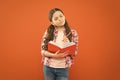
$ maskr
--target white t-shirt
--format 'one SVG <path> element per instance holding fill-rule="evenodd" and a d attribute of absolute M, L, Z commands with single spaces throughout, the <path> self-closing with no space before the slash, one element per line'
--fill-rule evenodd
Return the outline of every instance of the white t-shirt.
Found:
<path fill-rule="evenodd" d="M 66 68 L 66 64 L 65 66 L 66 63 L 65 58 L 59 59 L 51 58 L 50 61 L 50 66 L 49 64 L 50 67 L 59 68 Z M 62 31 L 58 31 L 57 38 L 56 39 L 56 43 L 62 45 L 60 44 L 64 44 L 63 40 L 62 42 L 64 36 L 64 32 Z"/>

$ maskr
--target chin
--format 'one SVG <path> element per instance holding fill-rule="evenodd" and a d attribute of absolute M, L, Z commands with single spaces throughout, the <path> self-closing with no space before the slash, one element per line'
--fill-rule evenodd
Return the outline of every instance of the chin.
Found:
<path fill-rule="evenodd" d="M 58 25 L 62 27 L 65 25 Z"/>
<path fill-rule="evenodd" d="M 59 25 L 62 26 L 64 26 L 64 24 Z"/>

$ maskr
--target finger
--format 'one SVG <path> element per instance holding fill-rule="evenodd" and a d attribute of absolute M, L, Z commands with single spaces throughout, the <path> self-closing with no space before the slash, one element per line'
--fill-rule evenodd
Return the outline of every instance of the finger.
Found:
<path fill-rule="evenodd" d="M 64 55 L 67 55 L 69 53 L 64 53 Z"/>
<path fill-rule="evenodd" d="M 69 53 L 69 50 L 67 50 L 63 53 Z"/>
<path fill-rule="evenodd" d="M 55 54 L 57 54 L 61 51 L 59 49 Z"/>
<path fill-rule="evenodd" d="M 67 37 L 65 35 L 63 38 L 63 41 L 65 41 Z"/>
<path fill-rule="evenodd" d="M 63 55 L 64 57 L 68 55 L 68 53 L 64 53 Z"/>

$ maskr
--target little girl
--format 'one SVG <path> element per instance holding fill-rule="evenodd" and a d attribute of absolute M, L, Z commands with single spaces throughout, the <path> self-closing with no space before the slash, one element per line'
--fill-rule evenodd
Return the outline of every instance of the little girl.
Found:
<path fill-rule="evenodd" d="M 77 54 L 78 48 L 78 36 L 76 31 L 72 29 L 71 30 L 65 18 L 63 11 L 57 8 L 53 8 L 55 9 L 50 10 L 49 15 L 49 19 L 51 23 L 52 24 L 48 27 L 43 36 L 41 47 L 41 53 L 43 57 L 44 72 L 44 76 L 45 80 L 68 80 L 68 70 L 71 65 L 72 65 L 73 61 L 73 57 Z M 48 43 L 49 41 L 53 41 L 59 44 L 64 44 L 69 42 L 73 42 L 76 43 L 77 46 L 74 55 L 69 55 L 69 53 L 68 52 L 60 53 L 60 51 L 59 50 L 54 53 L 53 53 L 49 51 L 48 50 Z M 66 36 L 67 35 L 69 36 Z"/>

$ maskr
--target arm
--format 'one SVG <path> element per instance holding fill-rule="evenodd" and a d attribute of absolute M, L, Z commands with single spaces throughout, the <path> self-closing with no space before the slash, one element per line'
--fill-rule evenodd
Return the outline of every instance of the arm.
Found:
<path fill-rule="evenodd" d="M 43 49 L 42 46 L 45 45 L 44 41 L 45 41 L 47 34 L 47 30 L 46 30 L 43 36 L 41 44 L 41 54 L 45 57 L 60 58 L 63 58 L 69 54 L 65 53 L 59 53 L 59 51 L 58 51 L 54 53 L 52 53 L 48 51 Z"/>
<path fill-rule="evenodd" d="M 58 51 L 54 53 L 48 52 L 50 51 L 46 51 L 42 54 L 47 57 L 58 58 L 63 58 L 69 54 L 67 53 L 59 53 L 59 49 Z"/>
<path fill-rule="evenodd" d="M 77 55 L 78 51 L 78 34 L 76 30 L 71 30 L 72 32 L 72 41 L 76 43 L 76 50 L 73 56 L 72 54 L 71 56 L 73 58 Z"/>

